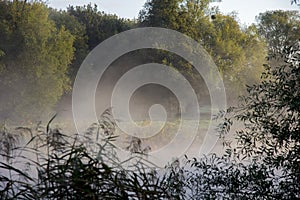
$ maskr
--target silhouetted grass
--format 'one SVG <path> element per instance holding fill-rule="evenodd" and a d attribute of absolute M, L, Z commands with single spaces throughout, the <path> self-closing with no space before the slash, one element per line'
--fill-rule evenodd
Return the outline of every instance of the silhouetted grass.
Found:
<path fill-rule="evenodd" d="M 289 199 L 290 196 L 284 196 L 285 192 L 292 186 L 287 179 L 279 181 L 274 169 L 270 169 L 256 161 L 246 165 L 232 159 L 229 153 L 225 154 L 222 158 L 212 155 L 198 159 L 187 159 L 175 160 L 163 168 L 156 167 L 144 159 L 141 144 L 137 139 L 133 137 L 133 145 L 128 148 L 134 155 L 131 159 L 121 162 L 118 157 L 113 142 L 116 138 L 114 124 L 110 117 L 110 112 L 106 111 L 97 123 L 92 124 L 88 130 L 82 135 L 77 134 L 70 136 L 63 134 L 60 129 L 51 127 L 52 118 L 44 128 L 39 124 L 34 128 L 19 127 L 11 130 L 3 126 L 0 133 L 1 143 L 1 156 L 6 159 L 0 162 L 0 193 L 1 199 L 243 199 L 247 198 L 254 199 L 276 199 L 282 197 Z M 24 139 L 27 134 L 30 139 L 23 145 L 19 144 L 21 131 Z"/>

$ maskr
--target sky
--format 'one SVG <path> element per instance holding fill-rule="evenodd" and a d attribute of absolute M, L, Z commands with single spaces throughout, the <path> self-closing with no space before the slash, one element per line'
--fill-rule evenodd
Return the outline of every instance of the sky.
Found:
<path fill-rule="evenodd" d="M 212 4 L 219 6 L 221 12 L 225 13 L 229 13 L 233 11 L 237 12 L 241 23 L 249 25 L 255 21 L 255 17 L 260 13 L 264 12 L 268 10 L 276 10 L 280 9 L 285 10 L 299 10 L 300 8 L 294 4 L 295 5 L 291 5 L 290 0 L 243 0 L 245 1 L 237 0 L 222 0 L 222 2 L 217 2 Z M 85 5 L 89 3 L 96 4 L 98 5 L 98 9 L 107 13 L 114 14 L 118 15 L 119 17 L 132 19 L 137 17 L 139 12 L 143 7 L 146 0 L 84 0 L 48 0 L 48 5 L 55 8 L 60 9 L 64 9 L 70 5 Z"/>

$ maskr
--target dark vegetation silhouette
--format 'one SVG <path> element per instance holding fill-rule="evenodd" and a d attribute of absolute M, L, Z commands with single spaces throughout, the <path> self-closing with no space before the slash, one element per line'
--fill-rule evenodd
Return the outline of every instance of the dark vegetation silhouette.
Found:
<path fill-rule="evenodd" d="M 19 1 L 0 1 L 0 37 L 1 41 L 0 46 L 1 117 L 8 118 L 18 114 L 21 119 L 27 119 L 26 105 L 42 105 L 46 102 L 56 103 L 70 83 L 57 86 L 58 90 L 52 91 L 44 95 L 30 89 L 37 84 L 44 89 L 49 83 L 39 79 L 41 74 L 49 74 L 45 79 L 55 81 L 71 80 L 85 55 L 97 44 L 113 34 L 141 25 L 155 25 L 172 28 L 187 33 L 203 44 L 224 70 L 224 75 L 237 75 L 246 69 L 236 56 L 245 56 L 245 61 L 250 61 L 257 56 L 266 56 L 259 50 L 264 44 L 261 38 L 266 40 L 269 54 L 276 48 L 276 52 L 265 61 L 265 69 L 261 75 L 260 82 L 253 78 L 246 91 L 240 98 L 237 105 L 219 113 L 215 118 L 223 120 L 216 131 L 225 147 L 225 152 L 220 155 L 211 154 L 201 158 L 186 158 L 176 159 L 162 169 L 147 161 L 147 154 L 152 147 L 144 147 L 141 140 L 133 137 L 126 148 L 133 154 L 130 158 L 124 161 L 119 158 L 114 143 L 117 137 L 115 123 L 111 116 L 111 109 L 106 110 L 84 133 L 71 135 L 52 125 L 57 116 L 53 116 L 45 126 L 40 122 L 35 125 L 14 127 L 3 123 L 0 132 L 0 199 L 7 199 L 300 199 L 300 193 L 300 126 L 299 122 L 300 102 L 300 38 L 296 35 L 300 32 L 295 30 L 295 37 L 286 38 L 280 47 L 272 45 L 283 41 L 274 41 L 275 36 L 268 38 L 263 31 L 264 19 L 270 20 L 276 24 L 278 12 L 270 12 L 260 15 L 260 25 L 248 27 L 246 31 L 241 30 L 234 17 L 215 13 L 212 21 L 206 12 L 208 1 L 201 1 L 200 10 L 193 10 L 196 1 L 188 1 L 179 8 L 177 3 L 182 1 L 172 1 L 171 7 L 164 7 L 169 1 L 159 1 L 153 0 L 146 3 L 138 21 L 120 19 L 115 16 L 102 13 L 90 5 L 83 7 L 70 7 L 66 12 L 46 8 L 43 3 L 31 3 Z M 162 52 L 159 58 L 156 51 L 151 56 L 167 64 L 171 64 L 173 56 Z M 12 115 L 8 113 L 18 102 L 11 101 L 19 95 L 23 95 L 21 99 L 25 108 L 12 109 Z M 232 42 L 232 49 L 228 49 L 226 41 L 231 37 L 233 32 L 225 32 L 230 26 L 234 32 L 239 33 Z M 34 79 L 28 85 L 17 90 L 19 82 L 27 79 L 19 79 L 20 75 Z M 48 41 L 57 41 L 51 51 L 47 49 L 48 45 L 37 48 L 42 40 L 46 45 Z M 186 64 L 180 62 L 179 66 L 187 75 L 191 72 Z M 242 128 L 232 131 L 233 124 L 243 124 Z M 288 26 L 273 26 L 280 33 Z M 49 72 L 62 70 L 59 78 Z M 241 43 L 245 41 L 251 51 L 242 48 Z M 203 32 L 195 32 L 200 25 L 206 27 Z M 60 53 L 68 49 L 66 57 L 57 57 Z M 190 21 L 189 12 L 200 21 Z M 18 66 L 22 69 L 22 74 L 14 74 Z M 254 60 L 251 65 L 259 67 L 260 61 Z M 300 14 L 287 12 L 282 17 Z M 52 58 L 43 62 L 46 53 Z M 239 69 L 233 69 L 229 66 L 243 66 Z M 229 134 L 233 134 L 235 139 L 229 140 Z M 72 47 L 75 58 L 71 61 Z M 186 17 L 178 21 L 178 15 Z M 66 66 L 72 66 L 67 74 Z M 30 64 L 33 59 L 38 66 Z M 44 14 L 49 12 L 51 20 Z M 295 23 L 299 26 L 299 22 L 293 17 Z M 27 99 L 26 94 L 33 97 Z M 223 39 L 219 33 L 224 33 Z M 39 24 L 35 20 L 42 20 Z M 16 92 L 9 93 L 10 89 Z M 165 15 L 169 16 L 163 21 Z M 59 69 L 57 63 L 61 64 Z"/>
<path fill-rule="evenodd" d="M 2 199 L 80 199 L 84 198 L 101 199 L 205 199 L 209 198 L 240 199 L 244 198 L 259 199 L 298 199 L 300 194 L 299 169 L 299 102 L 298 86 L 300 88 L 299 43 L 287 48 L 282 55 L 286 63 L 275 69 L 267 68 L 261 83 L 248 88 L 248 96 L 242 98 L 240 106 L 228 109 L 224 123 L 220 124 L 218 132 L 226 145 L 227 149 L 223 156 L 209 155 L 203 158 L 186 158 L 175 161 L 162 170 L 146 162 L 141 151 L 141 141 L 135 138 L 132 142 L 133 163 L 124 169 L 123 165 L 131 161 L 118 162 L 113 144 L 114 136 L 114 122 L 109 120 L 110 112 L 106 111 L 100 118 L 99 122 L 91 125 L 85 134 L 72 137 L 64 135 L 59 129 L 51 129 L 51 124 L 53 117 L 45 128 L 39 125 L 34 129 L 19 127 L 14 130 L 9 130 L 4 126 L 1 130 L 1 155 L 4 159 L 0 164 L 1 171 L 0 178 L 1 182 L 0 191 Z M 225 137 L 231 126 L 236 121 L 244 122 L 245 129 L 234 132 L 238 142 L 235 147 L 230 146 Z M 19 146 L 17 142 L 20 135 L 16 131 L 28 134 L 30 139 L 25 146 Z M 25 170 L 21 170 L 17 167 L 20 163 L 26 166 Z M 36 158 L 26 156 L 26 152 L 32 153 Z M 219 117 L 226 113 L 221 112 Z"/>

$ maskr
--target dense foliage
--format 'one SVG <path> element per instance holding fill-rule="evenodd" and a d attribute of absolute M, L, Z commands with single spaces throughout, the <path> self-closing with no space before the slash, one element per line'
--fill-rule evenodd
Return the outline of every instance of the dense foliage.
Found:
<path fill-rule="evenodd" d="M 268 65 L 265 65 L 266 71 L 262 76 L 264 80 L 260 83 L 247 88 L 249 95 L 241 98 L 241 105 L 234 108 L 230 108 L 230 112 L 228 112 L 224 124 L 220 128 L 220 136 L 224 138 L 230 127 L 234 121 L 239 121 L 244 123 L 243 129 L 236 131 L 235 137 L 237 144 L 233 146 L 224 139 L 224 143 L 229 147 L 228 152 L 229 156 L 246 159 L 246 158 L 258 163 L 263 163 L 268 169 L 272 171 L 272 175 L 278 179 L 279 191 L 284 191 L 283 196 L 290 199 L 299 198 L 300 185 L 299 182 L 300 173 L 299 168 L 300 160 L 299 156 L 300 144 L 299 108 L 300 98 L 299 90 L 300 82 L 300 44 L 299 41 L 292 46 L 284 48 L 284 53 L 280 53 L 285 64 L 272 68 Z"/>
<path fill-rule="evenodd" d="M 90 5 L 82 7 L 70 8 L 66 11 L 59 11 L 47 8 L 44 3 L 37 1 L 28 2 L 26 1 L 12 1 L 0 0 L 0 7 L 0 81 L 1 105 L 0 107 L 1 119 L 27 120 L 33 120 L 38 115 L 41 117 L 40 113 L 42 109 L 47 117 L 49 117 L 48 113 L 57 103 L 71 88 L 71 83 L 75 78 L 77 71 L 88 52 L 104 40 L 113 35 L 128 29 L 132 26 L 132 21 L 120 19 L 114 15 L 109 15 L 99 12 L 96 7 Z"/>
<path fill-rule="evenodd" d="M 209 0 L 200 1 L 192 0 L 162 0 L 148 0 L 145 5 L 139 16 L 139 21 L 142 26 L 148 26 L 169 28 L 178 31 L 187 35 L 199 42 L 209 53 L 223 75 L 228 95 L 232 97 L 236 97 L 243 92 L 246 84 L 251 84 L 257 82 L 263 70 L 262 66 L 266 55 L 265 46 L 264 42 L 258 33 L 256 27 L 252 26 L 246 28 L 242 28 L 234 15 L 223 15 L 216 9 L 210 7 Z M 184 66 L 176 66 L 181 69 L 186 73 L 190 70 L 190 66 L 184 63 Z M 179 62 L 176 60 L 173 64 Z M 168 59 L 173 61 L 175 59 Z M 199 78 L 196 80 L 199 82 Z"/>
<path fill-rule="evenodd" d="M 119 160 L 113 142 L 115 138 L 115 125 L 108 110 L 100 118 L 99 122 L 92 125 L 85 133 L 72 137 L 64 135 L 59 129 L 51 129 L 50 124 L 54 118 L 49 123 L 45 129 L 39 125 L 33 129 L 21 127 L 10 130 L 5 127 L 1 128 L 1 156 L 7 160 L 0 163 L 1 172 L 0 177 L 1 182 L 0 193 L 3 199 L 61 199 L 79 199 L 83 198 L 104 199 L 226 199 L 295 199 L 300 198 L 299 166 L 300 162 L 299 153 L 300 146 L 299 137 L 299 89 L 300 84 L 299 73 L 300 43 L 285 49 L 283 56 L 286 64 L 273 69 L 267 66 L 267 72 L 263 75 L 261 83 L 248 88 L 248 96 L 241 99 L 241 105 L 227 111 L 224 123 L 220 124 L 219 134 L 227 148 L 226 152 L 220 157 L 212 155 L 202 158 L 175 160 L 164 168 L 158 168 L 145 160 L 143 152 L 138 151 L 140 142 L 135 142 L 135 150 L 129 149 L 133 154 L 131 159 L 123 162 Z M 241 121 L 244 125 L 243 129 L 235 132 L 236 143 L 229 144 L 226 138 L 232 124 Z M 24 147 L 17 146 L 18 137 L 28 134 L 29 140 Z M 27 170 L 20 171 L 21 166 Z"/>
<path fill-rule="evenodd" d="M 257 18 L 258 25 L 257 26 L 259 34 L 263 36 L 266 41 L 268 45 L 269 56 L 275 56 L 284 49 L 284 47 L 292 45 L 296 41 L 300 38 L 300 16 L 299 11 L 296 10 L 292 11 L 288 11 L 279 10 L 275 11 L 269 11 L 260 14 Z"/>
<path fill-rule="evenodd" d="M 216 116 L 226 118 L 219 126 L 218 132 L 226 149 L 225 153 L 218 156 L 213 154 L 202 158 L 186 158 L 175 160 L 164 168 L 159 168 L 146 160 L 146 152 L 140 145 L 138 138 L 132 138 L 132 145 L 127 148 L 132 153 L 132 157 L 124 162 L 119 159 L 114 143 L 116 136 L 115 124 L 109 111 L 104 112 L 98 122 L 91 125 L 86 132 L 72 136 L 65 134 L 58 128 L 52 128 L 54 116 L 44 128 L 40 123 L 33 127 L 8 128 L 4 123 L 0 130 L 0 199 L 188 199 L 300 199 L 300 115 L 300 59 L 299 16 L 298 12 L 272 11 L 259 15 L 259 25 L 241 28 L 234 16 L 226 16 L 217 12 L 211 20 L 210 15 L 209 1 L 181 0 L 147 1 L 138 22 L 129 21 L 99 12 L 96 7 L 90 6 L 70 8 L 66 11 L 59 11 L 47 8 L 43 3 L 20 1 L 8 1 L 0 0 L 0 69 L 1 117 L 17 116 L 24 119 L 41 110 L 45 112 L 57 102 L 64 92 L 70 88 L 70 82 L 84 57 L 92 48 L 109 36 L 136 26 L 159 26 L 171 28 L 182 32 L 202 43 L 222 71 L 226 81 L 232 81 L 241 85 L 247 82 L 243 79 L 258 70 L 250 79 L 253 85 L 247 87 L 247 94 L 241 97 L 238 106 L 232 107 Z M 260 82 L 256 82 L 266 50 L 262 39 L 266 40 L 270 54 L 275 53 L 267 63 Z M 152 59 L 169 64 L 168 58 L 173 56 L 163 52 L 159 55 L 155 52 Z M 191 70 L 183 61 L 179 66 L 181 70 Z M 230 131 L 235 124 L 242 125 L 241 129 Z"/>
<path fill-rule="evenodd" d="M 48 111 L 56 105 L 66 93 L 71 90 L 71 85 L 82 62 L 88 53 L 101 42 L 113 35 L 135 27 L 144 26 L 157 26 L 171 28 L 188 35 L 201 43 L 214 59 L 224 76 L 228 91 L 232 97 L 243 91 L 243 85 L 257 82 L 259 74 L 263 71 L 261 67 L 265 56 L 264 43 L 260 38 L 255 27 L 241 28 L 235 17 L 223 15 L 216 11 L 214 20 L 211 20 L 211 14 L 215 9 L 209 7 L 209 1 L 172 1 L 168 2 L 154 1 L 147 1 L 144 8 L 140 13 L 138 21 L 123 19 L 99 11 L 97 7 L 93 5 L 70 7 L 65 11 L 48 8 L 40 1 L 9 1 L 1 0 L 1 7 L 0 51 L 1 101 L 1 119 L 31 119 L 42 110 Z M 142 60 L 159 62 L 173 66 L 189 77 L 199 91 L 205 91 L 205 86 L 201 83 L 199 75 L 193 71 L 190 64 L 168 54 L 152 52 L 135 56 Z"/>
<path fill-rule="evenodd" d="M 65 91 L 70 90 L 70 82 L 67 74 L 69 65 L 73 57 L 73 36 L 63 28 L 57 29 L 52 21 L 48 19 L 48 9 L 43 3 L 27 3 L 19 1 L 0 1 L 0 63 L 0 91 L 1 95 L 0 106 L 1 118 L 10 118 L 27 119 L 43 110 L 47 111 L 56 104 Z"/>

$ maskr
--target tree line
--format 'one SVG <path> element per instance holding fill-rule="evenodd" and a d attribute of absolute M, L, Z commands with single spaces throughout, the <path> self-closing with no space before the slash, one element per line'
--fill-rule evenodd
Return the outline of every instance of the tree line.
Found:
<path fill-rule="evenodd" d="M 210 0 L 199 1 L 195 0 L 147 0 L 137 19 L 132 20 L 101 12 L 96 5 L 76 6 L 71 6 L 64 10 L 57 10 L 46 6 L 42 1 L 14 1 L 0 0 L 0 74 L 1 80 L 0 93 L 1 103 L 0 110 L 2 119 L 11 118 L 29 118 L 49 111 L 57 104 L 64 95 L 70 93 L 73 81 L 82 62 L 89 52 L 101 42 L 113 35 L 133 28 L 148 26 L 169 28 L 188 35 L 201 44 L 213 59 L 223 76 L 228 96 L 236 97 L 244 93 L 246 85 L 250 85 L 259 81 L 261 73 L 264 71 L 263 64 L 267 62 L 265 58 L 279 53 L 283 46 L 289 45 L 299 38 L 300 20 L 298 11 L 270 11 L 260 14 L 257 18 L 257 24 L 247 26 L 240 24 L 234 13 L 225 15 L 220 12 L 217 7 L 210 7 Z M 201 88 L 205 87 L 199 81 L 199 75 L 195 74 L 189 63 L 169 53 L 154 51 L 150 54 L 140 54 L 146 59 L 167 64 L 176 68 L 183 74 L 190 77 L 195 87 Z"/>
<path fill-rule="evenodd" d="M 203 158 L 186 158 L 183 164 L 176 160 L 160 170 L 151 167 L 141 159 L 141 153 L 136 157 L 138 162 L 130 169 L 122 167 L 115 156 L 114 149 L 110 142 L 114 140 L 114 122 L 110 120 L 109 113 L 104 113 L 101 120 L 90 127 L 83 138 L 78 135 L 66 136 L 59 129 L 51 127 L 52 118 L 45 128 L 39 124 L 31 129 L 27 127 L 8 128 L 4 126 L 0 130 L 0 144 L 1 156 L 7 160 L 0 161 L 0 196 L 4 199 L 80 199 L 84 198 L 101 199 L 246 199 L 300 199 L 300 184 L 299 157 L 300 149 L 299 124 L 300 102 L 300 43 L 298 33 L 298 13 L 293 11 L 269 11 L 258 16 L 258 24 L 250 27 L 266 45 L 265 51 L 267 58 L 260 81 L 247 87 L 246 94 L 240 98 L 239 104 L 219 113 L 219 117 L 224 118 L 217 131 L 226 149 L 224 155 L 208 155 Z M 29 77 L 32 85 L 42 86 L 42 80 L 49 84 L 61 65 L 76 66 L 74 56 L 79 49 L 74 48 L 76 39 L 67 28 L 56 24 L 49 16 L 52 11 L 43 4 L 1 1 L 0 23 L 1 30 L 0 37 L 7 40 L 1 40 L 1 76 L 5 73 L 11 78 L 0 77 L 1 84 L 16 90 L 19 79 L 24 80 Z M 131 23 L 136 26 L 153 20 L 154 6 L 148 1 L 137 22 Z M 234 144 L 226 138 L 235 122 L 243 123 L 243 128 L 234 132 Z M 21 134 L 28 134 L 30 138 L 24 147 L 19 147 L 16 143 Z M 71 58 L 56 52 L 62 45 L 65 49 L 67 40 L 69 45 Z M 171 12 L 177 12 L 176 16 L 185 15 L 186 4 L 179 3 L 179 7 Z M 70 85 L 72 79 L 67 69 L 65 73 L 60 75 L 61 80 L 67 77 Z M 179 27 L 169 13 L 167 22 Z M 27 157 L 25 153 L 34 153 L 38 162 Z M 59 16 L 63 13 L 71 19 L 67 11 L 53 11 Z M 13 95 L 23 95 L 24 102 L 28 101 L 24 91 Z M 7 73 L 12 70 L 21 70 L 22 74 Z M 26 168 L 21 171 L 17 167 L 21 162 Z M 31 169 L 36 170 L 37 176 L 30 176 Z M 14 103 L 12 97 L 5 108 Z M 163 53 L 163 59 L 173 55 Z M 55 41 L 55 48 L 48 44 Z M 214 14 L 214 20 L 218 20 L 218 14 Z M 18 12 L 23 9 L 27 15 Z M 208 19 L 207 23 L 217 23 Z M 75 21 L 71 24 L 83 25 Z M 84 24 L 80 30 L 86 31 Z M 88 52 L 88 42 L 84 43 Z M 87 10 L 86 6 L 78 9 Z M 89 38 L 84 34 L 84 41 Z M 43 90 L 50 90 L 44 85 Z M 51 47 L 51 51 L 43 48 Z M 241 32 L 247 30 L 241 27 Z M 35 23 L 40 20 L 44 23 Z M 225 30 L 229 29 L 223 24 Z M 153 53 L 155 60 L 157 54 Z M 40 76 L 46 76 L 47 80 Z M 2 13 L 6 13 L 4 18 Z"/>

